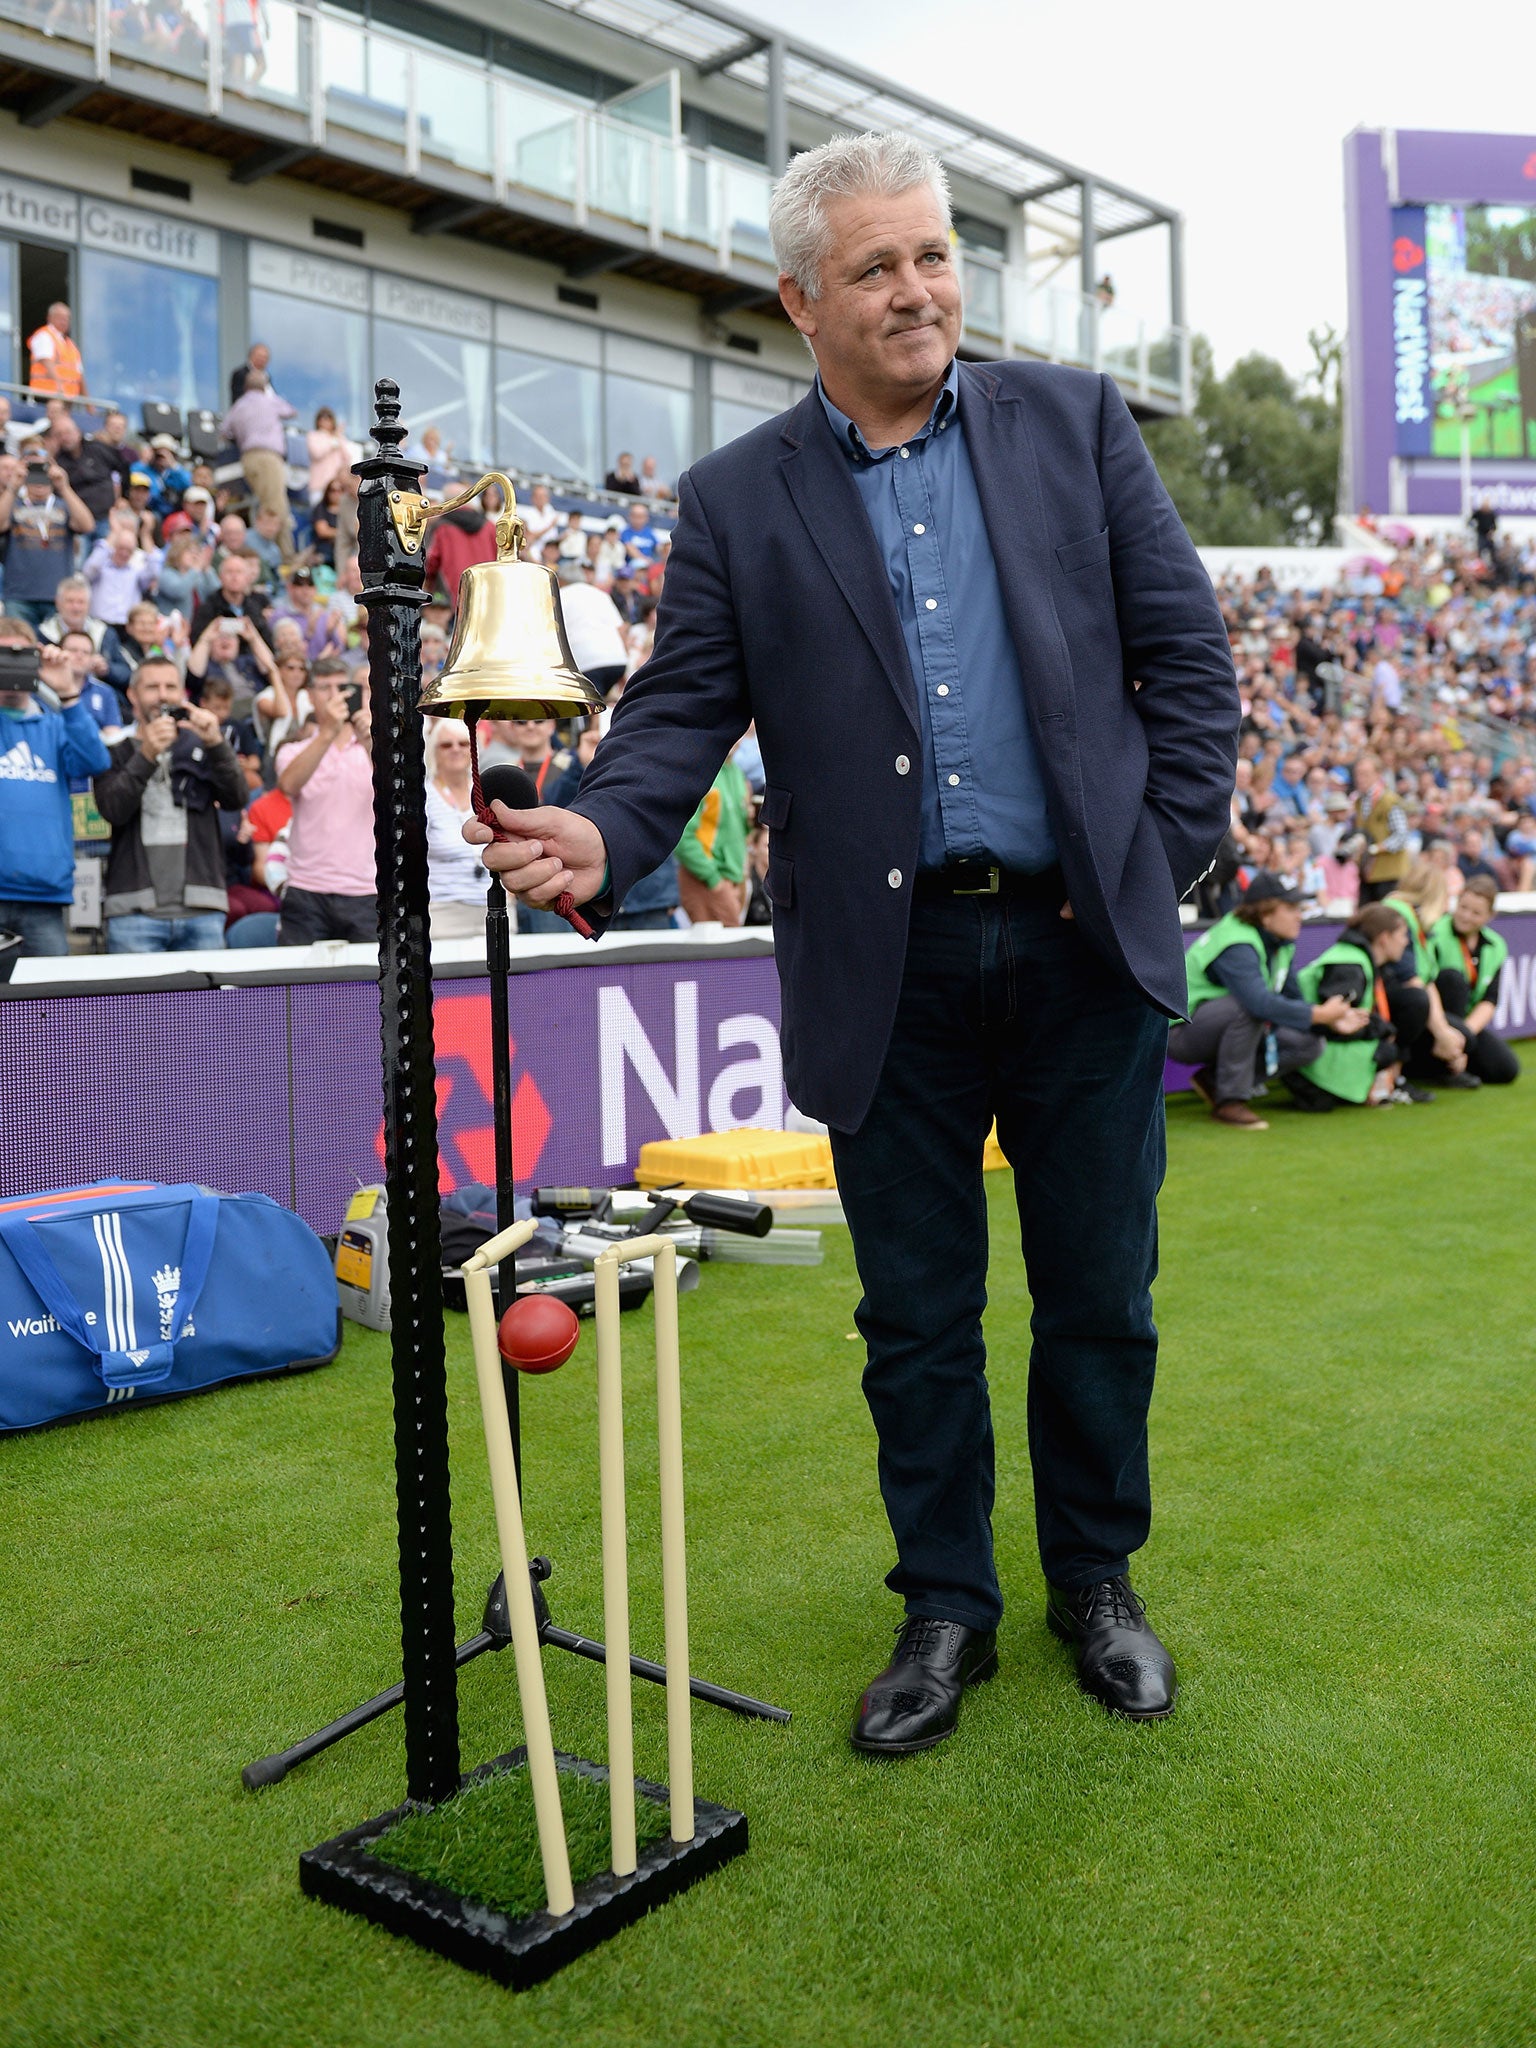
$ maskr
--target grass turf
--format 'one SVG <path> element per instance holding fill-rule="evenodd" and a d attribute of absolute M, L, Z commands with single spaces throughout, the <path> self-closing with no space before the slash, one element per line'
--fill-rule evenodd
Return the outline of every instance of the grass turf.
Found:
<path fill-rule="evenodd" d="M 820 1270 L 713 1269 L 683 1305 L 695 1671 L 793 1707 L 789 1731 L 696 1709 L 697 1789 L 750 1815 L 751 1853 L 521 1999 L 298 1893 L 298 1851 L 397 1803 L 404 1789 L 397 1713 L 258 1796 L 240 1788 L 239 1769 L 399 1675 L 387 1344 L 356 1330 L 333 1368 L 0 1444 L 0 1533 L 10 1565 L 0 1623 L 0 2037 L 8 2048 L 297 2048 L 315 2044 L 843 2044 L 884 2037 L 1042 2048 L 1516 2043 L 1530 2038 L 1536 1979 L 1528 1906 L 1536 1845 L 1530 1518 L 1536 1496 L 1530 1255 L 1536 1086 L 1428 1106 L 1307 1119 L 1279 1109 L 1266 1136 L 1218 1130 L 1190 1098 L 1172 1103 L 1158 1311 L 1165 1346 L 1152 1432 L 1158 1520 L 1136 1577 L 1182 1667 L 1180 1713 L 1155 1728 L 1112 1724 L 1073 1688 L 1067 1654 L 1044 1631 L 1032 1538 L 1024 1415 L 1027 1304 L 1014 1248 L 1008 1175 L 988 1177 L 996 1245 L 990 1327 L 999 1446 L 998 1554 L 1009 1599 L 999 1678 L 970 1698 L 957 1741 L 898 1767 L 870 1766 L 846 1748 L 848 1715 L 896 1620 L 851 1319 L 854 1281 L 843 1235 Z M 530 1538 L 558 1563 L 548 1594 L 564 1626 L 600 1634 L 591 1327 L 569 1366 L 526 1392 Z M 465 1323 L 450 1319 L 460 1637 L 473 1632 L 496 1563 Z M 626 1317 L 636 1648 L 660 1650 L 648 1311 Z M 511 1657 L 483 1657 L 459 1678 L 466 1767 L 519 1740 Z M 602 1758 L 602 1672 L 553 1651 L 545 1660 L 558 1743 Z M 638 1768 L 665 1780 L 662 1697 L 638 1685 Z"/>
<path fill-rule="evenodd" d="M 381 1861 L 439 1883 L 469 1899 L 500 1909 L 514 1919 L 544 1907 L 546 1899 L 531 1782 L 525 1768 L 496 1771 L 435 1809 L 408 1814 L 371 1844 L 369 1853 Z M 612 1867 L 608 1786 L 565 1770 L 559 1773 L 560 1795 L 573 1887 Z M 636 1795 L 636 1841 L 640 1848 L 668 1833 L 668 1810 L 649 1797 Z"/>

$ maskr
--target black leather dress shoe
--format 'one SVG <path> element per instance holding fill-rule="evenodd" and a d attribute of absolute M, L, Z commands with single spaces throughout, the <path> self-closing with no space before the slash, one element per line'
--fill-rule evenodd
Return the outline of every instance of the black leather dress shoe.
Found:
<path fill-rule="evenodd" d="M 1167 1717 L 1175 1708 L 1177 1685 L 1173 1660 L 1145 1618 L 1145 1608 L 1124 1574 L 1087 1587 L 1064 1590 L 1048 1586 L 1047 1622 L 1051 1630 L 1074 1647 L 1079 1687 L 1112 1712 L 1138 1720 Z"/>
<path fill-rule="evenodd" d="M 898 1630 L 892 1662 L 865 1689 L 850 1739 L 854 1748 L 864 1754 L 898 1757 L 931 1748 L 951 1734 L 958 1722 L 962 1690 L 992 1677 L 997 1669 L 996 1630 L 977 1630 L 958 1623 L 911 1616 Z"/>

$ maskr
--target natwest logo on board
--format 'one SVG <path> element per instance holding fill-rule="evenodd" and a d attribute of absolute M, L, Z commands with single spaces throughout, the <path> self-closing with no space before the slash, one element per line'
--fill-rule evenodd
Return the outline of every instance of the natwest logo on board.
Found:
<path fill-rule="evenodd" d="M 1396 452 L 1400 455 L 1426 455 L 1432 452 L 1433 406 L 1431 375 L 1425 208 L 1401 207 L 1393 211 L 1392 270 L 1392 310 Z"/>

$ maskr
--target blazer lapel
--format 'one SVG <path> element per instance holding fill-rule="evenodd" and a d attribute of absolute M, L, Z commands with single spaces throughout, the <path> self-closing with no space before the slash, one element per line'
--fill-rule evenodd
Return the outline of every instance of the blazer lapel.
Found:
<path fill-rule="evenodd" d="M 916 690 L 895 601 L 871 525 L 815 387 L 790 414 L 782 436 L 788 445 L 780 463 L 792 499 L 826 565 L 854 613 L 914 732 L 920 731 Z"/>

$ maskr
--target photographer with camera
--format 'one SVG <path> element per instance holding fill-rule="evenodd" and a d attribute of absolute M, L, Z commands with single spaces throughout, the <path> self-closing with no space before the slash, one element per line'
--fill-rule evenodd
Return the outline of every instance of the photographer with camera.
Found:
<path fill-rule="evenodd" d="M 96 523 L 90 508 L 76 495 L 62 467 L 40 449 L 27 453 L 19 477 L 0 489 L 0 541 L 4 542 L 5 610 L 36 628 L 54 613 L 57 587 L 74 572 L 75 535 L 91 533 Z"/>
<path fill-rule="evenodd" d="M 222 949 L 228 903 L 219 810 L 243 810 L 247 792 L 243 773 L 212 712 L 187 704 L 177 664 L 152 653 L 136 669 L 126 691 L 137 722 L 110 750 L 110 765 L 93 783 L 98 809 L 112 827 L 104 903 L 110 953 L 155 953 Z"/>
<path fill-rule="evenodd" d="M 16 935 L 23 943 L 0 954 L 0 980 L 8 979 L 15 959 L 26 955 L 61 956 L 67 953 L 66 911 L 74 896 L 74 851 L 70 780 L 100 772 L 110 760 L 97 724 L 79 700 L 79 680 L 66 655 L 52 647 L 40 648 L 31 627 L 20 618 L 0 618 L 0 932 Z"/>
<path fill-rule="evenodd" d="M 277 788 L 293 800 L 286 888 L 282 903 L 279 944 L 303 945 L 327 938 L 369 943 L 378 936 L 374 848 L 371 726 L 366 669 L 356 669 L 349 682 L 347 666 L 339 657 L 324 657 L 314 665 L 309 685 L 315 721 L 314 733 L 277 748 Z"/>

